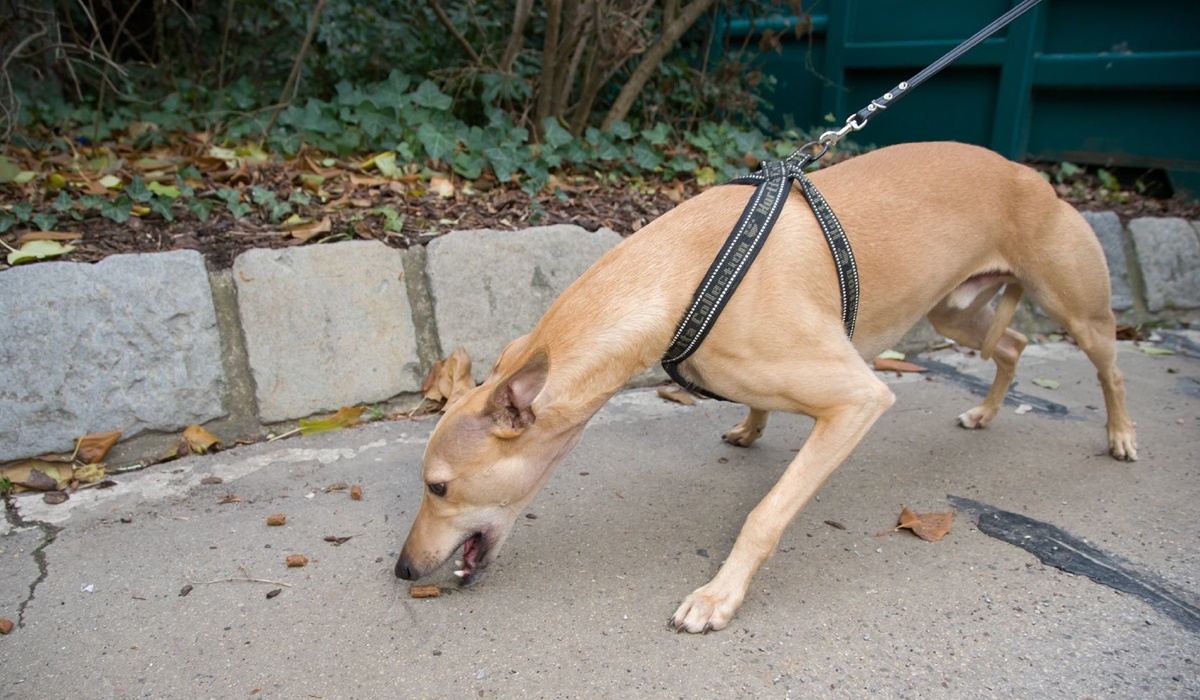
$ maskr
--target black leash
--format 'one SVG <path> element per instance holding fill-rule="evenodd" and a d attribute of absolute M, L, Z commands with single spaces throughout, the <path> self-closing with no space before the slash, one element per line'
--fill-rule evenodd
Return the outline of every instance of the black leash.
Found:
<path fill-rule="evenodd" d="M 724 400 L 683 377 L 677 367 L 697 350 L 745 275 L 777 220 L 794 183 L 798 183 L 816 218 L 831 250 L 837 271 L 842 303 L 842 320 L 847 337 L 853 338 L 859 301 L 858 273 L 850 243 L 831 208 L 804 173 L 804 169 L 825 155 L 828 149 L 849 132 L 861 130 L 868 121 L 961 56 L 1037 4 L 1041 0 L 1025 0 L 1016 6 L 907 81 L 901 83 L 847 119 L 845 126 L 836 131 L 827 131 L 817 140 L 804 145 L 784 161 L 762 163 L 756 172 L 733 179 L 725 184 L 754 184 L 756 188 L 737 223 L 695 293 L 691 305 L 662 360 L 663 369 L 677 384 L 696 394 Z"/>

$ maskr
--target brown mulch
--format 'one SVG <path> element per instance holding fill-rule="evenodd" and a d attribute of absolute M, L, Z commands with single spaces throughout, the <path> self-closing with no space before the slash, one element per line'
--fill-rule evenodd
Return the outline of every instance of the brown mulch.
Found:
<path fill-rule="evenodd" d="M 156 215 L 136 216 L 121 225 L 92 212 L 78 222 L 62 216 L 56 229 L 83 235 L 70 243 L 76 250 L 58 259 L 90 263 L 115 254 L 190 249 L 202 252 L 211 270 L 228 269 L 239 254 L 251 248 L 274 248 L 355 239 L 375 239 L 398 248 L 421 245 L 451 230 L 488 229 L 513 230 L 547 224 L 574 224 L 591 231 L 605 227 L 627 236 L 700 190 L 691 182 L 648 183 L 580 177 L 553 181 L 553 189 L 533 198 L 514 186 L 500 186 L 486 177 L 473 183 L 452 180 L 453 194 L 446 196 L 427 189 L 430 183 L 357 177 L 349 169 L 332 176 L 310 206 L 294 206 L 295 213 L 317 220 L 329 218 L 329 232 L 305 240 L 289 232 L 257 208 L 236 221 L 223 206 L 217 206 L 208 220 L 201 222 L 177 204 L 175 221 L 167 221 Z M 1061 195 L 1080 209 L 1114 211 L 1124 220 L 1145 216 L 1174 216 L 1200 220 L 1200 201 L 1176 199 L 1159 199 L 1130 192 L 1107 193 L 1094 177 L 1084 176 L 1058 188 Z M 202 193 L 206 187 L 255 186 L 271 190 L 283 201 L 299 188 L 296 167 L 269 163 L 239 170 L 231 175 L 207 174 L 196 190 Z M 28 189 L 0 185 L 0 205 L 29 200 L 38 211 L 47 210 L 53 197 Z M 384 206 L 404 218 L 399 232 L 385 230 L 386 217 L 374 210 Z M 6 244 L 19 248 L 18 238 L 35 227 L 19 224 L 0 236 Z M 8 268 L 0 254 L 0 270 Z"/>

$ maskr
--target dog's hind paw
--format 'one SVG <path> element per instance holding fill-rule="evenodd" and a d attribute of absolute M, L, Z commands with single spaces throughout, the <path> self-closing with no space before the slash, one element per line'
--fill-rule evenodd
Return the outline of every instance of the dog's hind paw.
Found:
<path fill-rule="evenodd" d="M 710 591 L 708 586 L 704 586 L 689 595 L 668 622 L 668 627 L 678 633 L 683 632 L 706 634 L 724 628 L 732 619 L 741 602 L 741 596 L 731 596 Z"/>
<path fill-rule="evenodd" d="M 980 406 L 963 413 L 957 417 L 957 423 L 962 427 L 968 429 L 979 429 L 985 427 L 990 421 L 994 417 L 994 413 L 990 414 L 984 407 Z"/>

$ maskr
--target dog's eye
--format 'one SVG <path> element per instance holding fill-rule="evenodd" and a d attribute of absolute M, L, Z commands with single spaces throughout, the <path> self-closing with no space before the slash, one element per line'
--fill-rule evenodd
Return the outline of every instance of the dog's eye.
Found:
<path fill-rule="evenodd" d="M 428 488 L 431 493 L 436 496 L 441 497 L 445 496 L 447 488 L 447 484 L 443 481 L 438 483 L 434 483 L 428 484 Z"/>

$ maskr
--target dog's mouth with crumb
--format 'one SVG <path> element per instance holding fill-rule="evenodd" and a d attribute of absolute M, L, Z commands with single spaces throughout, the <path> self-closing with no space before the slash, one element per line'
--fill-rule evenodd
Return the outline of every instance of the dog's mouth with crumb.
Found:
<path fill-rule="evenodd" d="M 489 563 L 488 556 L 491 544 L 486 534 L 481 531 L 476 531 L 466 538 L 462 546 L 462 559 L 455 563 L 460 566 L 454 571 L 454 575 L 460 578 L 460 585 L 466 587 L 478 582 L 483 577 Z"/>

